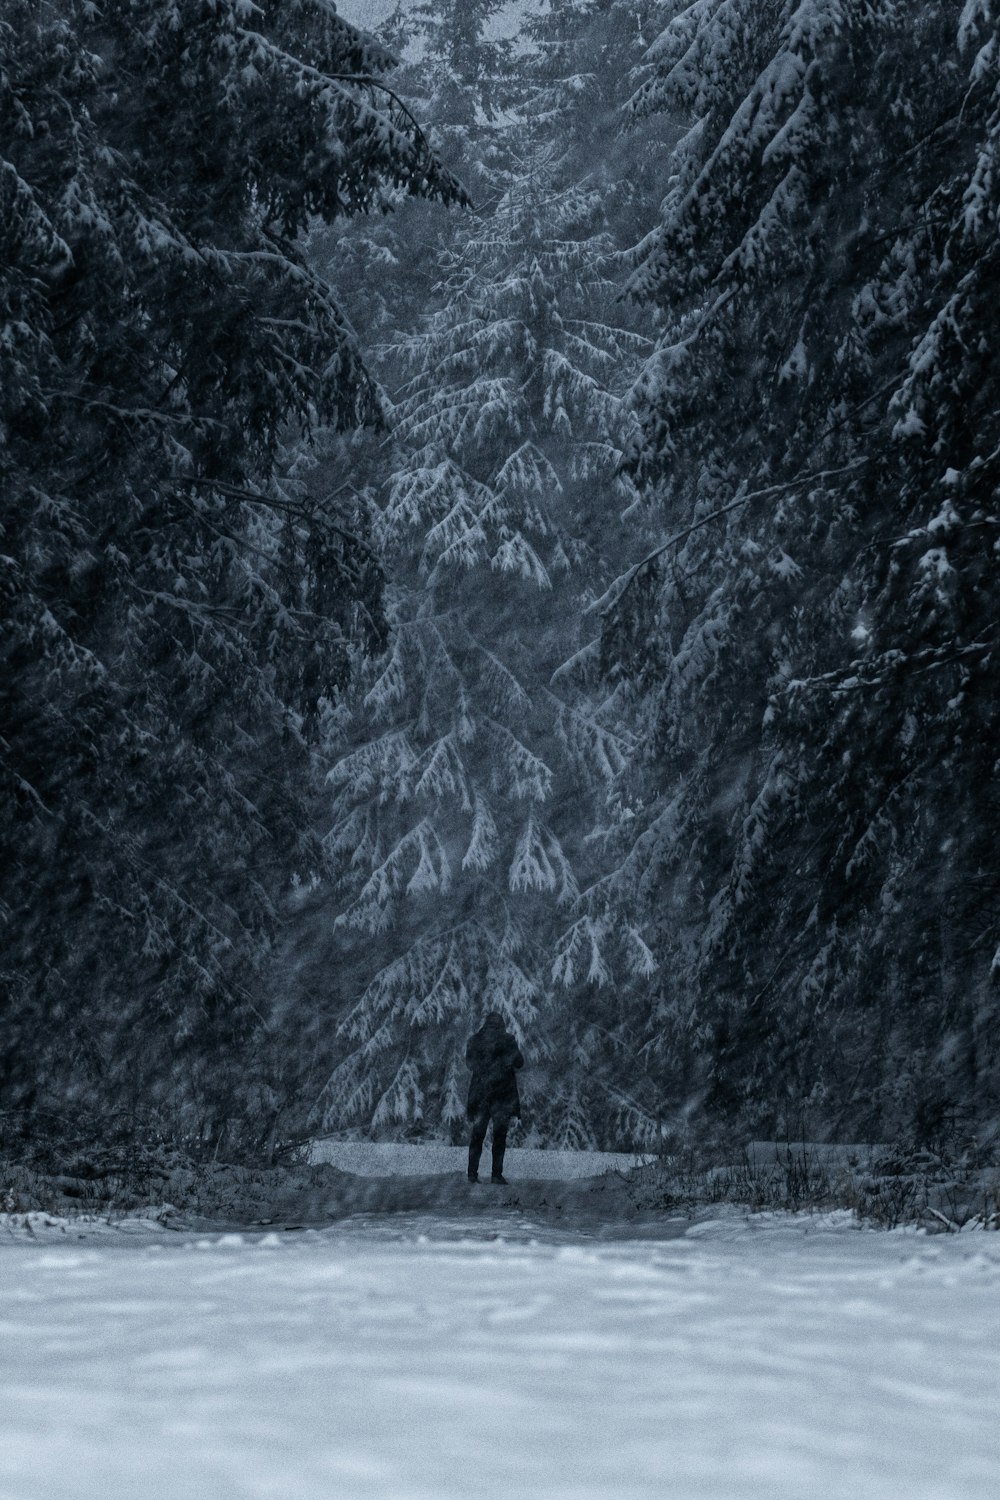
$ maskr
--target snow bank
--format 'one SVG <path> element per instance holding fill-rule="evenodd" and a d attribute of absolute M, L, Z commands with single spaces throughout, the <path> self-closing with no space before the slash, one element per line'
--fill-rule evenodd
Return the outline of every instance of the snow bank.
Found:
<path fill-rule="evenodd" d="M 870 1143 L 848 1144 L 833 1144 L 812 1142 L 750 1141 L 746 1148 L 746 1159 L 751 1168 L 761 1169 L 793 1163 L 807 1163 L 811 1168 L 829 1170 L 840 1168 L 869 1168 L 887 1151 L 887 1147 Z"/>
<path fill-rule="evenodd" d="M 165 1228 L 173 1228 L 181 1219 L 177 1209 L 171 1204 L 151 1205 L 135 1213 L 81 1213 L 65 1215 L 42 1211 L 0 1212 L 0 1244 L 13 1240 L 25 1242 L 55 1242 L 84 1239 L 96 1239 L 119 1245 L 123 1239 L 148 1238 L 162 1235 Z"/>

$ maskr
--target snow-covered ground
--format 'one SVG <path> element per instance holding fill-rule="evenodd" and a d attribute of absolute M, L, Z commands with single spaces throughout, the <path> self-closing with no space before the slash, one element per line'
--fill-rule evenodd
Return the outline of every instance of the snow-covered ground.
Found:
<path fill-rule="evenodd" d="M 4 1500 L 348 1500 L 583 1499 L 594 1497 L 766 1500 L 943 1500 L 994 1495 L 1000 1479 L 1000 1235 L 859 1231 L 847 1216 L 749 1218 L 731 1210 L 712 1222 L 662 1221 L 660 1240 L 605 1239 L 536 1226 L 514 1212 L 461 1220 L 411 1215 L 357 1218 L 322 1231 L 198 1237 L 143 1228 L 72 1240 L 87 1228 L 33 1221 L 37 1239 L 0 1227 L 0 1493 Z"/>
<path fill-rule="evenodd" d="M 418 1144 L 340 1140 L 321 1138 L 313 1142 L 309 1158 L 312 1163 L 328 1163 L 353 1174 L 378 1177 L 435 1174 L 465 1175 L 467 1163 L 467 1148 L 434 1143 Z M 612 1152 L 588 1152 L 576 1150 L 549 1150 L 509 1147 L 504 1170 L 513 1179 L 564 1180 L 601 1175 L 614 1171 L 626 1171 L 656 1159 L 650 1156 Z M 483 1169 L 488 1176 L 490 1168 L 490 1147 L 488 1143 L 483 1155 Z"/>

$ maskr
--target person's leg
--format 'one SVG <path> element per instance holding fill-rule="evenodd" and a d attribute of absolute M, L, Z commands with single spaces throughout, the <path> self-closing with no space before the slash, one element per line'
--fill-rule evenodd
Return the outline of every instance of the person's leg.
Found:
<path fill-rule="evenodd" d="M 503 1173 L 504 1158 L 511 1115 L 510 1110 L 502 1106 L 493 1109 L 492 1158 L 492 1176 L 493 1180 L 502 1179 Z"/>
<path fill-rule="evenodd" d="M 468 1174 L 470 1181 L 477 1178 L 480 1160 L 490 1115 L 489 1106 L 481 1107 L 473 1118 L 472 1129 L 468 1158 Z"/>

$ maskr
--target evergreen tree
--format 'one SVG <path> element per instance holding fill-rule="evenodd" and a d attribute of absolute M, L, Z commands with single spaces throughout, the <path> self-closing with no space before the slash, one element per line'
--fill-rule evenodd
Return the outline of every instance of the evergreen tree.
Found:
<path fill-rule="evenodd" d="M 510 111 L 515 80 L 512 76 L 512 45 L 508 39 L 489 39 L 486 34 L 490 21 L 505 9 L 506 0 L 430 0 L 413 8 L 410 22 L 431 67 L 423 75 L 430 81 L 430 117 L 441 131 L 452 134 L 459 150 L 469 145 L 470 135 L 483 120 L 493 120 L 498 113 Z"/>
<path fill-rule="evenodd" d="M 503 6 L 502 0 L 444 0 L 434 4 L 396 7 L 375 32 L 380 42 L 406 58 L 393 74 L 393 90 L 420 122 L 433 152 L 447 162 L 480 212 L 488 213 L 499 197 L 498 179 L 503 177 L 509 119 L 496 108 L 500 98 L 508 112 L 520 95 L 509 41 L 487 41 L 482 30 Z M 382 214 L 356 220 L 348 227 L 315 223 L 309 237 L 309 259 L 343 290 L 353 326 L 362 332 L 366 348 L 373 350 L 415 325 L 434 301 L 438 259 L 447 247 L 458 253 L 465 235 L 464 216 L 449 213 L 434 196 L 415 196 L 399 185 L 387 188 L 381 199 Z M 362 463 L 353 463 L 363 486 L 370 481 Z M 393 378 L 387 366 L 381 373 L 390 384 Z M 377 457 L 368 456 L 364 462 L 378 464 Z"/>
<path fill-rule="evenodd" d="M 675 6 L 634 109 L 669 111 L 683 122 L 661 229 L 643 244 L 632 292 L 662 308 L 666 326 L 636 392 L 644 433 L 635 455 L 635 473 L 661 506 L 670 540 L 619 580 L 606 601 L 605 665 L 631 681 L 648 724 L 646 765 L 635 768 L 619 897 L 657 921 L 662 980 L 648 1031 L 668 1098 L 703 1097 L 716 1114 L 753 1129 L 887 1132 L 937 1121 L 964 1101 L 979 1116 L 996 1096 L 997 1026 L 993 979 L 996 785 L 989 749 L 998 710 L 989 671 L 992 631 L 982 541 L 991 524 L 995 377 L 989 353 L 996 305 L 985 290 L 997 250 L 990 161 L 996 133 L 996 23 L 989 5 L 722 0 Z"/>
<path fill-rule="evenodd" d="M 533 1124 L 543 1138 L 582 1146 L 635 1127 L 642 1112 L 627 1093 L 633 1058 L 605 996 L 595 1006 L 589 914 L 578 906 L 582 886 L 600 875 L 599 852 L 585 837 L 626 757 L 614 696 L 591 692 L 595 654 L 578 635 L 581 608 L 621 565 L 620 513 L 635 495 L 620 466 L 632 420 L 621 399 L 627 374 L 646 344 L 616 299 L 620 287 L 600 184 L 580 180 L 570 111 L 587 118 L 587 98 L 568 86 L 559 107 L 537 107 L 555 81 L 528 60 L 521 85 L 532 101 L 511 127 L 501 195 L 477 216 L 472 233 L 443 252 L 434 310 L 389 349 L 382 368 L 393 381 L 394 450 L 380 505 L 380 545 L 390 562 L 393 642 L 348 733 L 354 744 L 331 773 L 337 797 L 329 847 L 342 896 L 335 933 L 351 939 L 355 957 L 344 975 L 357 995 L 336 994 L 340 1056 L 320 1104 L 325 1125 L 366 1124 L 377 1130 L 456 1128 L 464 1116 L 464 1042 L 482 1009 L 497 1008 L 537 1063 L 524 1092 Z M 649 954 L 634 928 L 624 936 L 635 966 L 648 966 Z M 619 88 L 638 47 L 618 57 Z M 572 924 L 553 968 L 557 936 Z"/>
<path fill-rule="evenodd" d="M 379 570 L 349 504 L 310 490 L 283 446 L 293 431 L 373 419 L 379 401 L 330 287 L 307 266 L 296 241 L 312 215 L 331 221 L 375 207 L 387 185 L 451 200 L 460 192 L 382 77 L 391 60 L 320 1 L 109 0 L 99 8 L 79 0 L 10 0 L 0 21 L 0 477 L 3 568 L 2 721 L 4 1070 L 8 1103 L 153 1113 L 196 1133 L 248 1108 L 257 1116 L 271 1078 L 262 988 L 282 887 L 313 846 L 309 801 L 312 749 L 321 716 L 344 682 L 351 645 L 380 643 Z"/>

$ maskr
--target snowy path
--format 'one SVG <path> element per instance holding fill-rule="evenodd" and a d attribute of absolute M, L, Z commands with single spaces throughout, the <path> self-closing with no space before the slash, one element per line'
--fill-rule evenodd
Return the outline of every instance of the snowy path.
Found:
<path fill-rule="evenodd" d="M 436 1143 L 417 1144 L 336 1140 L 319 1137 L 312 1145 L 309 1160 L 313 1163 L 329 1163 L 347 1172 L 372 1177 L 448 1174 L 462 1180 L 466 1171 L 469 1148 Z M 612 1172 L 626 1172 L 638 1166 L 655 1161 L 655 1157 L 624 1153 L 529 1149 L 513 1146 L 508 1149 L 506 1171 L 515 1180 L 565 1180 L 597 1176 Z M 485 1171 L 489 1170 L 490 1159 L 488 1146 L 485 1155 Z"/>
<path fill-rule="evenodd" d="M 242 1496 L 295 1500 L 624 1497 L 939 1500 L 993 1495 L 1000 1479 L 1000 1236 L 928 1237 L 855 1230 L 841 1217 L 826 1221 L 731 1217 L 671 1240 L 610 1242 L 499 1219 L 469 1225 L 404 1215 L 301 1234 L 42 1244 L 0 1237 L 0 1495 L 6 1500 L 242 1500 Z"/>

